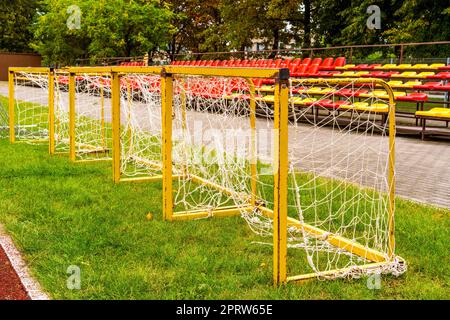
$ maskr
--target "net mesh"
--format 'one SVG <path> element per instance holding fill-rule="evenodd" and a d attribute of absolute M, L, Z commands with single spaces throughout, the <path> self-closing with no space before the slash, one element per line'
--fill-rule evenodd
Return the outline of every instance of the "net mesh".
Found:
<path fill-rule="evenodd" d="M 125 178 L 137 178 L 161 175 L 162 166 L 161 155 L 161 100 L 160 79 L 160 75 L 142 74 L 126 74 L 120 78 L 120 117 L 121 121 L 120 132 L 120 147 L 121 145 L 120 166 L 121 176 Z"/>
<path fill-rule="evenodd" d="M 111 151 L 112 147 L 111 102 L 111 77 L 109 73 L 103 74 L 77 74 L 75 78 L 75 147 L 77 160 L 108 160 L 112 159 L 112 155 Z"/>
<path fill-rule="evenodd" d="M 388 240 L 389 204 L 387 194 L 389 190 L 388 175 L 389 147 L 387 114 L 389 109 L 387 95 L 374 83 L 359 84 L 350 81 L 344 85 L 324 81 L 319 85 L 300 80 L 290 84 L 289 123 L 289 215 L 308 227 L 291 226 L 288 231 L 290 252 L 301 247 L 310 269 L 319 276 L 328 277 L 346 276 L 357 277 L 364 273 L 379 272 L 403 273 L 404 266 L 399 259 L 381 268 L 366 269 L 359 267 L 370 262 L 367 256 L 356 255 L 329 242 L 331 237 L 342 236 L 367 248 L 377 250 L 388 259 L 389 244 Z M 255 98 L 256 102 L 254 126 L 251 125 L 250 86 L 245 79 L 200 77 L 178 77 L 175 82 L 173 148 L 174 173 L 180 175 L 174 186 L 174 206 L 177 213 L 208 212 L 212 215 L 220 207 L 239 207 L 241 214 L 253 231 L 262 237 L 261 242 L 269 244 L 273 233 L 272 219 L 264 212 L 273 208 L 273 116 L 273 86 L 256 87 Z M 336 269 L 345 269 L 345 272 L 326 273 Z M 311 232 L 315 228 L 321 232 Z"/>
<path fill-rule="evenodd" d="M 6 101 L 7 100 L 0 100 L 0 138 L 6 138 L 9 134 L 9 124 L 8 105 Z"/>
<path fill-rule="evenodd" d="M 15 135 L 17 140 L 33 143 L 43 141 L 48 141 L 48 118 L 49 114 L 48 101 L 48 88 L 49 80 L 48 73 L 39 73 L 22 71 L 14 72 L 14 93 L 15 105 L 14 109 L 15 127 Z"/>
<path fill-rule="evenodd" d="M 55 71 L 54 100 L 54 121 L 55 121 L 54 125 L 55 135 L 54 133 L 55 147 L 55 152 L 60 153 L 69 153 L 69 96 L 68 92 L 69 82 L 69 74 L 61 70 Z"/>

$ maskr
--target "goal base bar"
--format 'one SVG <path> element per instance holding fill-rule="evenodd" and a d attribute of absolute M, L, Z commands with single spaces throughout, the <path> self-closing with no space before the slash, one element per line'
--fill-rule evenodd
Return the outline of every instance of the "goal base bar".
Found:
<path fill-rule="evenodd" d="M 253 206 L 247 205 L 249 206 L 233 206 L 218 208 L 213 210 L 207 211 L 200 211 L 202 210 L 194 211 L 186 211 L 174 213 L 172 216 L 172 220 L 176 221 L 189 220 L 217 217 L 223 217 L 240 215 L 244 212 L 250 212 L 254 210 Z"/>
<path fill-rule="evenodd" d="M 156 176 L 144 177 L 138 177 L 122 178 L 118 181 L 121 182 L 138 182 L 136 183 L 143 182 L 147 182 L 160 181 L 164 178 L 163 177 L 162 175 L 154 175 Z M 177 175 L 173 175 L 172 178 L 175 179 L 181 178 L 183 176 Z"/>
<path fill-rule="evenodd" d="M 297 282 L 304 281 L 316 278 L 336 276 L 335 275 L 345 274 L 352 271 L 361 270 L 367 270 L 376 269 L 381 267 L 390 265 L 390 262 L 386 261 L 385 262 L 371 263 L 363 265 L 330 270 L 322 272 L 314 273 L 310 273 L 306 274 L 287 277 L 287 282 Z"/>

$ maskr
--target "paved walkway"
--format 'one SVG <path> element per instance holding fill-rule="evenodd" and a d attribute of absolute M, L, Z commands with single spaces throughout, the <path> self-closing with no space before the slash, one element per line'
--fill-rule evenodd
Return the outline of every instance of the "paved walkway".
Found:
<path fill-rule="evenodd" d="M 414 138 L 396 137 L 396 161 L 397 195 L 409 199 L 442 207 L 450 208 L 450 143 L 443 141 L 423 141 Z M 302 163 L 321 161 L 324 153 L 315 151 L 321 139 L 329 139 L 329 129 L 325 128 L 315 129 L 311 126 L 303 125 L 295 132 L 290 131 L 290 149 L 300 153 L 310 149 L 308 155 L 315 154 L 315 159 L 307 159 L 302 156 L 298 159 L 299 167 L 302 167 Z M 359 138 L 354 135 L 346 135 L 343 139 L 344 143 L 332 144 L 333 150 L 327 152 L 335 156 L 355 150 L 363 143 L 377 150 L 381 137 L 379 136 L 363 137 Z M 339 176 L 339 172 L 348 171 L 350 166 L 344 163 L 340 169 L 339 164 L 331 175 Z M 7 96 L 7 84 L 0 82 L 0 94 Z M 374 151 L 369 165 L 379 166 L 379 162 Z M 17 98 L 26 100 L 32 93 L 33 88 L 29 88 L 29 94 L 23 93 Z M 303 138 L 313 134 L 314 129 L 314 141 Z M 203 118 L 203 115 L 195 115 L 196 120 Z M 211 113 L 206 121 L 211 122 Z M 347 149 L 341 150 L 343 144 Z M 219 117 L 218 121 L 225 121 Z M 358 166 L 355 170 L 362 169 Z M 109 113 L 105 117 L 109 119 Z M 364 159 L 368 159 L 367 153 Z"/>

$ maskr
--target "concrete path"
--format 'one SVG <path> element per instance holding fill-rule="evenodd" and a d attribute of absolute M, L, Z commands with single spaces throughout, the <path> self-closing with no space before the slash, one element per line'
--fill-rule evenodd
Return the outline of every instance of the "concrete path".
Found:
<path fill-rule="evenodd" d="M 443 141 L 422 141 L 417 138 L 396 137 L 396 162 L 397 196 L 437 206 L 450 208 L 450 143 Z M 357 159 L 364 159 L 367 171 L 372 172 L 378 168 L 379 173 L 380 160 L 376 152 L 362 154 L 358 151 L 361 146 L 370 150 L 380 150 L 380 144 L 384 144 L 387 139 L 380 136 L 335 135 L 331 144 L 329 128 L 316 128 L 306 124 L 302 124 L 297 128 L 290 127 L 290 152 L 298 157 L 292 161 L 301 169 L 311 169 L 311 163 L 316 169 L 329 162 L 331 156 L 338 160 L 340 154 L 348 154 L 352 152 L 356 155 L 351 160 L 353 164 Z M 362 170 L 361 165 L 352 165 L 336 162 L 333 170 L 327 170 L 329 176 L 355 175 L 356 181 L 363 185 L 373 185 L 374 177 L 364 177 L 356 174 Z M 211 113 L 203 115 L 192 111 L 188 116 L 196 121 L 208 123 L 208 127 L 214 126 L 214 121 L 223 129 L 225 118 L 218 116 L 214 119 Z M 27 88 L 26 92 L 22 90 L 17 94 L 17 98 L 26 100 L 33 96 L 33 92 L 40 89 Z M 7 83 L 0 81 L 0 95 L 8 96 Z M 154 112 L 151 122 L 159 123 L 159 112 Z M 320 150 L 321 143 L 330 146 L 327 150 Z M 145 116 L 145 111 L 141 109 L 142 115 L 141 119 L 150 119 Z M 189 127 L 193 128 L 194 124 L 190 123 Z M 111 118 L 108 112 L 106 119 Z M 147 127 L 143 123 L 142 128 Z"/>

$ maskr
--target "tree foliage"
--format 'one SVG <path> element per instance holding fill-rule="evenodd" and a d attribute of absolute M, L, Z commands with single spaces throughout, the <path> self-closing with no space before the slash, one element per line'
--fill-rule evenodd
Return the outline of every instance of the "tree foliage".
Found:
<path fill-rule="evenodd" d="M 104 57 L 142 55 L 146 53 L 158 50 L 165 50 L 171 33 L 173 29 L 170 23 L 172 14 L 169 9 L 155 1 L 118 0 L 43 0 L 44 13 L 38 17 L 34 32 L 35 40 L 32 46 L 42 54 L 46 62 L 65 64 L 73 63 L 76 58 L 100 58 Z M 81 18 L 79 28 L 69 28 L 67 23 L 72 13 L 68 12 L 68 8 L 74 5 L 78 6 L 81 10 Z"/>
<path fill-rule="evenodd" d="M 31 48 L 42 54 L 46 63 L 72 63 L 78 58 L 97 58 L 115 56 L 130 56 L 167 50 L 171 54 L 186 52 L 210 52 L 243 50 L 251 46 L 256 39 L 268 49 L 276 49 L 287 46 L 299 48 L 342 45 L 437 41 L 450 39 L 450 4 L 448 0 L 347 0 L 39 0 L 0 0 L 2 11 L 0 18 L 0 50 L 15 51 L 27 51 Z M 423 56 L 448 55 L 450 46 L 435 48 L 418 47 L 406 49 L 408 53 Z M 369 29 L 366 24 L 370 15 L 366 10 L 372 4 L 381 8 L 381 29 Z M 80 29 L 69 29 L 66 23 L 71 14 L 66 10 L 72 5 L 78 5 L 82 12 Z M 389 49 L 377 49 L 385 56 L 394 53 Z M 364 56 L 374 52 L 369 49 L 362 49 L 358 52 Z"/>
<path fill-rule="evenodd" d="M 31 29 L 32 23 L 37 13 L 38 7 L 37 1 L 29 0 L 0 0 L 0 51 L 19 52 L 27 52 L 31 51 L 30 45 L 29 45 L 33 37 Z"/>

